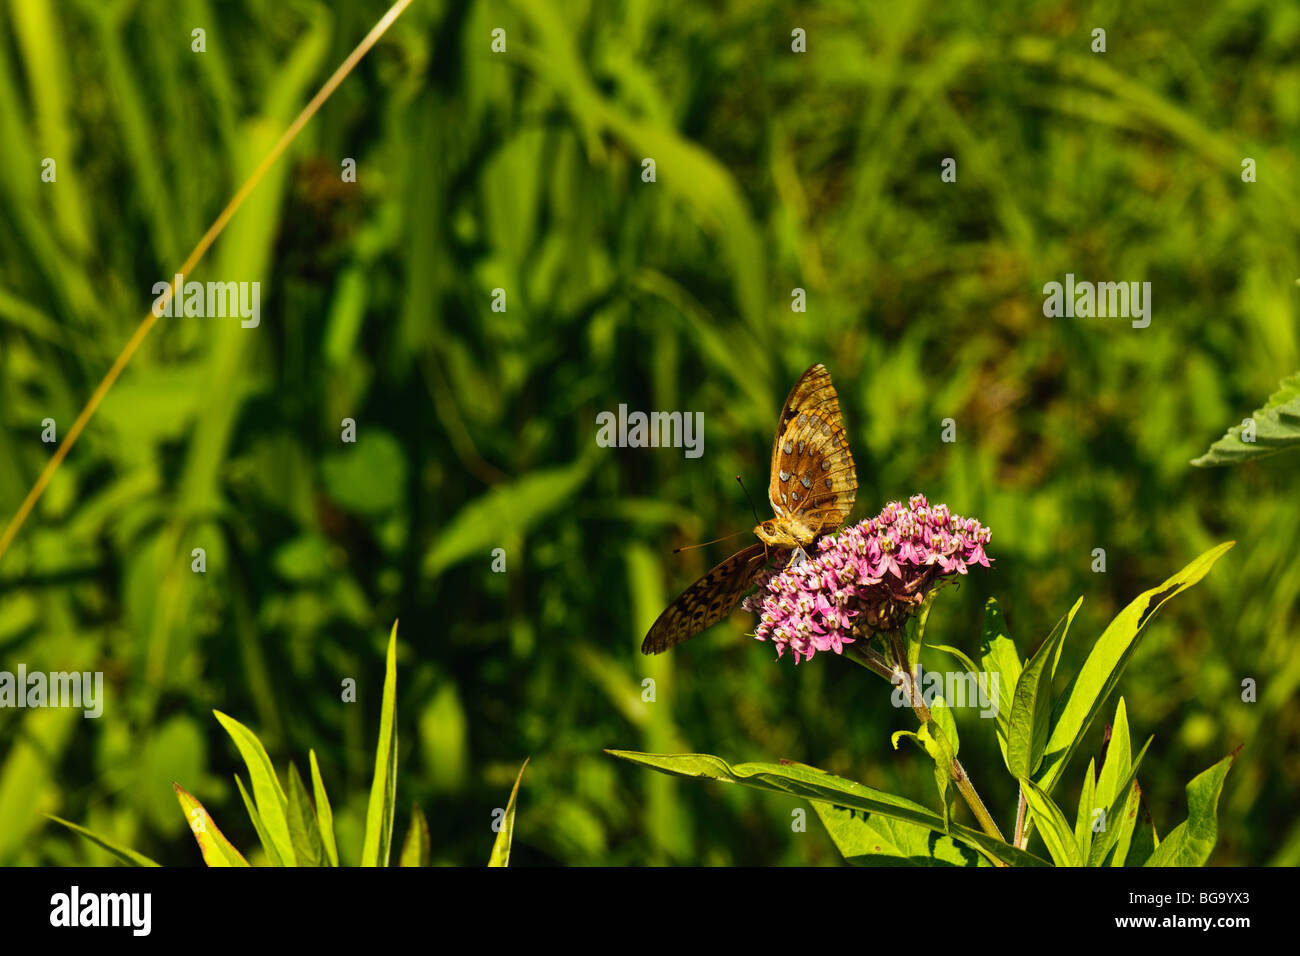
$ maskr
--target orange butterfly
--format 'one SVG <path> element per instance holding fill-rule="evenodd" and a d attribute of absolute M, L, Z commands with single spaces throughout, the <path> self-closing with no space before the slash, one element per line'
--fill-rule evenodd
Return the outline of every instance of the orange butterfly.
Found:
<path fill-rule="evenodd" d="M 770 547 L 781 563 L 841 526 L 854 505 L 858 481 L 843 422 L 838 398 L 826 367 L 817 363 L 804 373 L 789 394 L 782 411 L 773 448 L 768 497 L 775 516 L 752 529 L 760 540 L 720 563 L 692 585 L 663 611 L 648 633 L 640 649 L 646 654 L 657 654 L 700 633 L 729 614 L 768 566 Z"/>

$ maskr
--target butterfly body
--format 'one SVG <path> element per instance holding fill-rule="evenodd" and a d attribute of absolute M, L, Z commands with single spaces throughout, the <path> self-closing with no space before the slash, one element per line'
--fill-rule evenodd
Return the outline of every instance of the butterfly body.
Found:
<path fill-rule="evenodd" d="M 773 447 L 768 497 L 775 516 L 752 529 L 759 540 L 713 568 L 668 606 L 652 627 L 641 646 L 644 654 L 655 654 L 692 637 L 728 615 L 767 568 L 784 566 L 792 555 L 799 556 L 821 536 L 839 529 L 853 507 L 858 483 L 836 393 L 824 365 L 811 366 L 798 380 L 784 404 Z"/>

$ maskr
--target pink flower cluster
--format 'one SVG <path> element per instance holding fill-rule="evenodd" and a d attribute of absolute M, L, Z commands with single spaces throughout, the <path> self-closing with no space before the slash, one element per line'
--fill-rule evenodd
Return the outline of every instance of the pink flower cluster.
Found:
<path fill-rule="evenodd" d="M 976 520 L 952 515 L 946 505 L 930 506 L 924 495 L 914 495 L 906 505 L 891 501 L 877 516 L 817 541 L 818 554 L 771 573 L 743 606 L 761 615 L 755 638 L 775 642 L 779 659 L 788 647 L 794 651 L 796 663 L 820 650 L 842 653 L 843 645 L 853 643 L 855 630 L 859 636 L 900 628 L 937 584 L 952 575 L 964 575 L 971 564 L 990 565 L 984 549 L 992 534 Z"/>

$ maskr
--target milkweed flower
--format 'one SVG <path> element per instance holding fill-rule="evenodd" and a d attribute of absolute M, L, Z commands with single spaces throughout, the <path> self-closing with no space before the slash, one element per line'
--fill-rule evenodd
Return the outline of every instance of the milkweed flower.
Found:
<path fill-rule="evenodd" d="M 843 652 L 843 646 L 854 643 L 854 635 L 899 629 L 939 583 L 965 573 L 970 565 L 990 566 L 985 550 L 992 532 L 975 519 L 952 515 L 946 505 L 931 506 L 924 495 L 913 495 L 906 504 L 891 501 L 877 516 L 817 541 L 817 554 L 768 573 L 743 606 L 761 617 L 754 637 L 775 643 L 779 659 L 790 648 L 797 663 L 819 651 Z"/>

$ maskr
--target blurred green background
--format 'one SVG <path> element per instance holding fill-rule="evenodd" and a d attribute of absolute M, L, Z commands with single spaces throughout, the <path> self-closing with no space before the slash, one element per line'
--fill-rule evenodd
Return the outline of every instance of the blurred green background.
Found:
<path fill-rule="evenodd" d="M 877 678 L 829 654 L 797 668 L 746 636 L 755 622 L 742 614 L 662 658 L 643 659 L 637 646 L 662 606 L 736 542 L 672 556 L 671 549 L 753 524 L 735 475 L 761 496 L 780 400 L 808 364 L 826 362 L 840 393 L 861 479 L 856 518 L 918 490 L 991 527 L 994 563 L 939 599 L 930 634 L 973 653 L 986 597 L 998 597 L 1023 655 L 1033 650 L 1079 594 L 1086 596 L 1059 670 L 1068 677 L 1114 612 L 1221 539 L 1240 542 L 1201 585 L 1171 604 L 1149 628 L 1121 685 L 1135 738 L 1156 734 L 1139 782 L 1162 835 L 1185 816 L 1184 782 L 1243 743 L 1221 805 L 1217 864 L 1298 864 L 1300 523 L 1294 455 L 1208 472 L 1187 465 L 1298 367 L 1300 7 L 1263 0 L 1074 3 L 472 2 L 417 0 L 265 180 L 192 278 L 262 282 L 260 329 L 221 319 L 163 319 L 118 383 L 0 566 L 0 668 L 103 670 L 108 701 L 99 721 L 68 710 L 0 711 L 0 864 L 107 863 L 108 856 L 42 818 L 63 815 L 172 865 L 201 862 L 169 784 L 181 781 L 246 853 L 257 845 L 231 776 L 244 770 L 212 707 L 251 726 L 281 766 L 315 746 L 334 803 L 344 861 L 356 861 L 378 725 L 384 639 L 399 617 L 399 806 L 426 809 L 437 863 L 482 865 L 518 764 L 531 754 L 515 834 L 514 864 L 824 864 L 839 858 L 817 823 L 792 833 L 793 799 L 671 779 L 614 762 L 601 747 L 803 761 L 933 804 L 932 766 L 917 748 L 889 749 L 889 732 L 912 725 Z M 283 128 L 385 9 L 383 2 L 14 0 L 0 6 L 0 523 L 8 521 L 49 456 L 40 421 L 66 429 L 177 265 Z M 1152 323 L 1043 317 L 1042 286 L 1070 272 L 1086 280 L 1153 282 Z M 597 448 L 595 416 L 618 408 L 704 412 L 705 450 Z M 1016 802 L 987 722 L 960 711 L 963 762 L 1005 830 Z M 1072 813 L 1084 767 L 1077 760 L 1059 794 Z M 190 573 L 192 548 L 207 549 L 207 574 Z M 1244 677 L 1259 680 L 1258 703 L 1240 701 Z M 357 444 L 340 443 L 342 418 L 357 420 Z M 1107 29 L 1107 53 L 1091 53 L 1092 28 Z M 808 291 L 807 314 L 790 312 L 794 287 Z M 42 158 L 57 159 L 57 183 L 40 181 Z M 1241 182 L 1242 158 L 1257 160 L 1258 183 Z M 344 678 L 358 679 L 357 703 L 340 702 Z M 793 28 L 807 30 L 807 54 L 791 53 Z M 957 183 L 939 179 L 946 156 L 957 158 Z M 341 182 L 343 158 L 357 160 L 357 183 Z M 942 419 L 955 420 L 957 442 L 940 442 Z M 206 29 L 206 53 L 191 52 L 193 28 Z M 656 703 L 641 703 L 643 679 L 657 681 Z"/>

